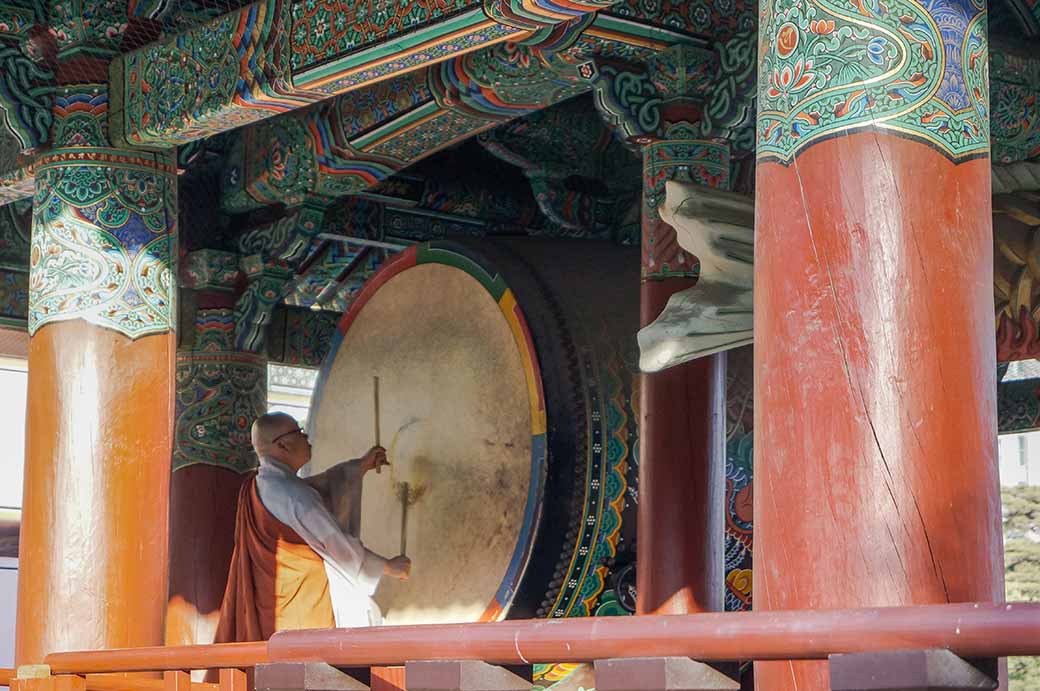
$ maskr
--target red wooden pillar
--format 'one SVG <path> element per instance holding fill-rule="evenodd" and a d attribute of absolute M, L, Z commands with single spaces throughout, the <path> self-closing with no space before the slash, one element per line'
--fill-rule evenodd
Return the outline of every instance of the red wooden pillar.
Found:
<path fill-rule="evenodd" d="M 177 361 L 177 391 L 170 503 L 170 579 L 165 641 L 167 645 L 209 644 L 213 642 L 233 551 L 238 492 L 246 476 L 258 463 L 249 438 L 252 422 L 267 409 L 267 359 L 264 355 L 237 350 L 235 308 L 240 278 L 237 254 L 202 249 L 184 258 L 181 276 L 183 304 L 191 307 L 180 311 L 186 323 L 181 325 Z"/>
<path fill-rule="evenodd" d="M 723 505 L 725 458 L 725 355 L 715 355 L 686 363 L 661 372 L 642 375 L 640 409 L 640 455 L 638 531 L 637 612 L 641 614 L 676 614 L 721 610 L 724 596 Z M 679 247 L 674 230 L 660 219 L 657 209 L 664 200 L 665 181 L 676 179 L 723 188 L 729 185 L 729 153 L 727 145 L 677 136 L 644 146 L 643 257 L 641 296 L 641 324 L 645 326 L 657 318 L 673 293 L 692 286 L 696 279 L 696 259 Z"/>
<path fill-rule="evenodd" d="M 811 17 L 796 8 L 797 0 L 776 0 L 764 6 L 759 72 L 755 314 L 755 609 L 773 610 L 1001 600 L 1003 593 L 999 487 L 997 475 L 991 215 L 984 4 L 861 6 L 854 20 L 817 3 Z M 772 691 L 829 689 L 826 664 L 811 662 L 756 663 L 757 689 Z"/>
<path fill-rule="evenodd" d="M 92 133 L 100 138 L 107 101 L 103 88 L 64 89 L 56 95 L 55 148 L 37 160 L 30 272 L 28 388 L 24 499 L 19 576 L 16 659 L 19 664 L 39 663 L 51 651 L 162 644 L 167 574 L 167 516 L 174 385 L 174 299 L 176 248 L 176 180 L 171 156 L 82 144 Z"/>

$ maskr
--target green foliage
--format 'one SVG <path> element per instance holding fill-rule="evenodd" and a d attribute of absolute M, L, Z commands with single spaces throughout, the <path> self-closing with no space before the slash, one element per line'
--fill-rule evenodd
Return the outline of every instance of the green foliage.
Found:
<path fill-rule="evenodd" d="M 1029 601 L 1040 602 L 1040 486 L 1026 487 L 1006 487 L 1002 489 L 1004 535 L 1005 539 L 1005 590 L 1008 601 Z M 1040 688 L 1040 658 L 1008 658 L 1010 691 L 1035 691 Z"/>

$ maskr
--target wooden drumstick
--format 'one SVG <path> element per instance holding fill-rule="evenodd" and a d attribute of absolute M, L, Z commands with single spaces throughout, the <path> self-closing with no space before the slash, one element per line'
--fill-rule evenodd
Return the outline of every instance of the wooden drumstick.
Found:
<path fill-rule="evenodd" d="M 380 416 L 379 393 L 379 376 L 373 376 L 374 396 L 374 431 L 375 445 L 380 447 Z M 381 466 L 377 465 L 376 470 L 377 474 L 381 474 Z"/>
<path fill-rule="evenodd" d="M 403 482 L 400 490 L 402 509 L 400 545 L 400 555 L 406 555 L 407 551 L 407 520 L 409 500 L 409 483 Z"/>
<path fill-rule="evenodd" d="M 395 484 L 398 496 L 401 502 L 402 508 L 400 551 L 400 555 L 406 555 L 407 551 L 407 527 L 408 507 L 418 501 L 423 495 L 425 491 L 425 486 L 420 484 L 412 484 L 406 482 L 400 482 Z"/>

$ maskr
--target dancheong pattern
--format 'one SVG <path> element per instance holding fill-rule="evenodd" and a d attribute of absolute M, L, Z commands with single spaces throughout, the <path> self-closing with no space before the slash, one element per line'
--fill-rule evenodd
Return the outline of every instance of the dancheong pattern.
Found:
<path fill-rule="evenodd" d="M 760 36 L 757 141 L 757 158 L 789 162 L 805 147 L 824 138 L 866 127 L 882 128 L 927 143 L 956 161 L 989 153 L 989 102 L 986 4 L 980 0 L 773 0 L 763 4 Z"/>
<path fill-rule="evenodd" d="M 36 189 L 30 259 L 30 287 L 28 327 L 31 334 L 47 323 L 80 318 L 117 331 L 131 338 L 174 329 L 173 297 L 176 255 L 176 182 L 172 158 L 161 155 L 102 148 L 56 149 L 40 160 L 36 168 Z"/>
<path fill-rule="evenodd" d="M 475 4 L 472 0 L 369 0 L 358 2 L 339 0 L 303 0 L 292 5 L 292 67 L 297 70 L 425 25 L 464 10 Z"/>
<path fill-rule="evenodd" d="M 669 278 L 695 278 L 697 274 L 697 259 L 679 245 L 675 230 L 659 218 L 658 209 L 663 202 L 667 180 L 677 180 L 719 189 L 728 189 L 730 182 L 730 153 L 726 142 L 701 140 L 696 138 L 697 132 L 691 126 L 682 123 L 670 126 L 662 140 L 652 142 L 643 148 L 642 276 L 646 280 L 659 280 Z"/>
<path fill-rule="evenodd" d="M 294 88 L 292 84 L 286 26 L 289 19 L 288 3 L 278 0 L 264 0 L 206 23 L 174 38 L 137 49 L 112 63 L 112 97 L 119 137 L 133 145 L 164 147 L 188 142 L 298 108 L 317 100 L 316 96 Z"/>
<path fill-rule="evenodd" d="M 235 325 L 234 310 L 227 308 L 198 309 L 195 315 L 192 349 L 177 352 L 175 432 L 172 464 L 174 470 L 190 465 L 203 464 L 219 466 L 241 473 L 255 468 L 257 460 L 250 443 L 250 431 L 253 420 L 267 409 L 267 362 L 264 356 L 234 351 Z"/>
<path fill-rule="evenodd" d="M 267 409 L 267 367 L 265 358 L 249 353 L 219 352 L 177 352 L 177 387 L 173 470 L 196 464 L 216 465 L 241 473 L 256 468 L 256 458 L 250 446 L 250 429 L 253 421 Z"/>

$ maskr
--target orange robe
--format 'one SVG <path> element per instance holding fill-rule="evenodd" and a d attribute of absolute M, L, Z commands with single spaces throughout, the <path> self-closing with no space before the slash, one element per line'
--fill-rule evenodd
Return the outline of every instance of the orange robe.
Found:
<path fill-rule="evenodd" d="M 335 624 L 327 576 L 322 558 L 292 529 L 276 519 L 260 501 L 255 473 L 242 484 L 238 499 L 234 549 L 215 639 L 217 643 L 267 640 L 276 630 L 316 628 L 333 628 Z"/>

